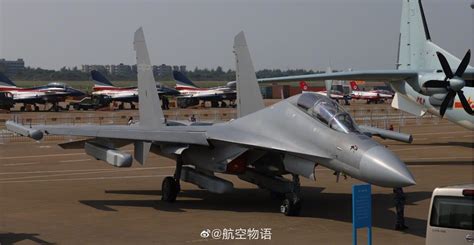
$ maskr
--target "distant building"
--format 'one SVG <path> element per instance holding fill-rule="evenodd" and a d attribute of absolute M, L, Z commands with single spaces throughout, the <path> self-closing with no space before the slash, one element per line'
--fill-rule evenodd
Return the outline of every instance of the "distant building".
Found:
<path fill-rule="evenodd" d="M 12 76 L 16 74 L 20 71 L 24 70 L 25 68 L 24 60 L 22 59 L 18 59 L 15 61 L 11 61 L 4 59 L 0 59 L 0 72 L 4 72 L 7 76 Z"/>
<path fill-rule="evenodd" d="M 82 67 L 81 71 L 85 73 L 89 73 L 93 70 L 96 70 L 102 73 L 104 73 L 108 72 L 109 67 L 102 65 L 82 65 Z"/>
<path fill-rule="evenodd" d="M 172 70 L 172 66 L 164 64 L 163 64 L 159 66 L 153 66 L 153 71 L 154 75 L 155 75 L 159 77 L 171 76 Z"/>
<path fill-rule="evenodd" d="M 132 71 L 132 67 L 129 65 L 125 65 L 122 63 L 118 64 L 120 65 L 110 65 L 106 66 L 108 73 L 112 75 L 118 75 L 125 76 L 129 75 Z"/>

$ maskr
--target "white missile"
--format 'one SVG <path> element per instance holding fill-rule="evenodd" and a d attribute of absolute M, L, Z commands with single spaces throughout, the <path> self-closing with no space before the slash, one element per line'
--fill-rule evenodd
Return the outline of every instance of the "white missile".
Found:
<path fill-rule="evenodd" d="M 111 149 L 103 146 L 88 142 L 86 142 L 84 147 L 86 154 L 87 154 L 97 159 L 102 160 L 113 166 L 118 167 L 130 167 L 132 164 L 133 159 L 131 155 L 132 154 L 123 153 L 114 149 Z"/>

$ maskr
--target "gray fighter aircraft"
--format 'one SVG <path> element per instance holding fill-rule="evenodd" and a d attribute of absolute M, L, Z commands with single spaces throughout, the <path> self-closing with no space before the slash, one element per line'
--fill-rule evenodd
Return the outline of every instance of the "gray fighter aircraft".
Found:
<path fill-rule="evenodd" d="M 216 175 L 216 173 L 237 175 L 241 179 L 255 184 L 284 198 L 280 211 L 286 215 L 297 215 L 301 207 L 299 175 L 314 180 L 316 176 L 315 168 L 318 164 L 338 172 L 342 172 L 360 180 L 383 187 L 401 187 L 415 184 L 414 178 L 403 162 L 385 147 L 363 134 L 347 112 L 336 103 L 322 95 L 307 93 L 297 95 L 265 108 L 244 34 L 240 33 L 235 37 L 234 48 L 236 63 L 238 107 L 238 118 L 225 123 L 184 125 L 177 122 L 167 122 L 160 107 L 156 106 L 159 102 L 143 32 L 141 28 L 135 32 L 134 45 L 136 51 L 138 74 L 139 108 L 140 123 L 131 126 L 111 125 L 47 125 L 27 126 L 11 121 L 6 122 L 7 130 L 39 140 L 45 135 L 66 135 L 85 136 L 90 138 L 81 142 L 65 143 L 64 148 L 83 147 L 86 153 L 117 167 L 130 167 L 134 158 L 130 154 L 122 152 L 117 148 L 127 144 L 134 144 L 134 157 L 140 164 L 144 164 L 149 151 L 176 160 L 176 169 L 174 175 L 164 179 L 162 185 L 162 201 L 174 202 L 180 191 L 180 180 L 192 183 L 213 193 L 225 193 L 233 190 L 233 183 Z M 287 174 L 291 174 L 291 179 L 283 178 Z"/>

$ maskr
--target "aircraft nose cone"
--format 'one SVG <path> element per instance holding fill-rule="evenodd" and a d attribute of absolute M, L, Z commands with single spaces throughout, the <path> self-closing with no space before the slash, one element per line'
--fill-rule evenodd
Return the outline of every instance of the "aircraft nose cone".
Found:
<path fill-rule="evenodd" d="M 360 164 L 360 170 L 362 175 L 366 180 L 368 182 L 379 186 L 388 187 L 402 187 L 416 184 L 416 183 L 412 175 L 403 162 L 389 150 L 382 146 L 375 146 L 367 151 L 361 159 Z"/>

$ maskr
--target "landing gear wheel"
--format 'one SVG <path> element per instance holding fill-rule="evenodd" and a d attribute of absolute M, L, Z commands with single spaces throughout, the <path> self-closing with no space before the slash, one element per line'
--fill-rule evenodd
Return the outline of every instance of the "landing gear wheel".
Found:
<path fill-rule="evenodd" d="M 300 200 L 297 198 L 286 198 L 283 202 L 280 208 L 280 212 L 284 214 L 286 216 L 298 216 L 301 210 L 301 200 Z"/>
<path fill-rule="evenodd" d="M 179 185 L 176 180 L 172 177 L 169 176 L 164 179 L 162 183 L 162 200 L 168 202 L 174 202 L 176 199 L 178 192 L 179 194 L 180 189 Z"/>

